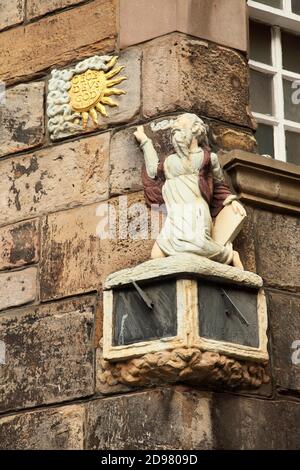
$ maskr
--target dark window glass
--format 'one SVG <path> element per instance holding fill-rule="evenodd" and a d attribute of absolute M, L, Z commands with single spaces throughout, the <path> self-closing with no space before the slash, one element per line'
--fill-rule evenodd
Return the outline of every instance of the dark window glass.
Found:
<path fill-rule="evenodd" d="M 292 9 L 293 13 L 300 15 L 300 1 L 298 0 L 292 0 Z"/>
<path fill-rule="evenodd" d="M 272 65 L 271 48 L 271 28 L 264 24 L 251 21 L 250 24 L 250 59 L 267 64 Z"/>
<path fill-rule="evenodd" d="M 300 45 L 300 36 L 296 35 L 283 31 L 282 32 L 281 36 L 282 38 L 282 44 L 283 66 L 284 69 L 290 71 L 300 74 L 300 59 L 299 55 Z"/>
<path fill-rule="evenodd" d="M 258 144 L 258 148 L 259 154 L 264 155 L 269 155 L 273 157 L 274 155 L 274 136 L 273 127 L 268 125 L 263 124 L 259 124 L 255 136 Z"/>
<path fill-rule="evenodd" d="M 283 80 L 284 94 L 285 116 L 286 119 L 300 123 L 300 95 L 299 88 L 293 88 L 293 82 L 288 80 Z"/>
<path fill-rule="evenodd" d="M 261 3 L 272 7 L 282 9 L 282 0 L 254 0 L 258 3 Z M 297 1 L 299 0 L 295 0 Z"/>
<path fill-rule="evenodd" d="M 287 158 L 287 162 L 297 164 L 295 165 L 300 165 L 300 133 L 290 132 L 291 131 L 286 131 L 286 144 Z"/>
<path fill-rule="evenodd" d="M 250 73 L 250 84 L 251 106 L 253 111 L 256 112 L 265 114 L 272 115 L 272 84 L 273 80 L 271 76 L 257 71 L 251 70 Z"/>

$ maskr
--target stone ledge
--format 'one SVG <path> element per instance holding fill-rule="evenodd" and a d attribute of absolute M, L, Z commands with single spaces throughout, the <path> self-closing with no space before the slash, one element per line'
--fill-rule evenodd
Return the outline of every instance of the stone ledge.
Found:
<path fill-rule="evenodd" d="M 223 168 L 229 176 L 234 189 L 242 201 L 271 210 L 299 214 L 300 212 L 300 166 L 275 160 L 258 155 L 238 150 L 234 150 L 219 157 Z"/>
<path fill-rule="evenodd" d="M 108 290 L 118 286 L 122 286 L 131 284 L 133 280 L 138 281 L 153 279 L 161 279 L 167 277 L 179 275 L 184 273 L 185 276 L 190 275 L 197 277 L 203 277 L 218 280 L 227 281 L 255 288 L 260 288 L 263 284 L 262 278 L 253 273 L 241 270 L 236 268 L 212 261 L 206 258 L 193 254 L 180 254 L 182 255 L 171 256 L 159 259 L 149 260 L 132 268 L 125 269 L 109 275 L 104 285 L 104 290 Z"/>

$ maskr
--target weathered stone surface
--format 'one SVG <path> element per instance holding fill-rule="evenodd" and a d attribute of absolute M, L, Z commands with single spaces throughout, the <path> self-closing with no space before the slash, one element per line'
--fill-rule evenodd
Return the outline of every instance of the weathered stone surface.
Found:
<path fill-rule="evenodd" d="M 25 9 L 24 8 L 24 0 L 0 0 L 0 30 L 12 26 L 16 25 L 23 22 L 24 18 Z"/>
<path fill-rule="evenodd" d="M 300 435 L 299 427 L 300 413 L 300 403 L 296 402 L 290 402 L 286 400 L 276 401 L 235 397 L 227 395 L 216 395 L 212 404 L 214 437 L 214 448 L 219 450 L 223 449 L 228 450 L 294 450 L 299 449 Z"/>
<path fill-rule="evenodd" d="M 174 449 L 212 449 L 212 432 L 210 410 L 210 395 L 178 387 L 174 388 L 148 391 L 129 395 L 103 399 L 91 402 L 87 406 L 87 448 L 94 450 L 98 449 L 105 450 L 117 450 Z"/>
<path fill-rule="evenodd" d="M 117 195 L 131 191 L 137 191 L 143 189 L 141 178 L 141 174 L 143 162 L 143 155 L 139 147 L 133 134 L 136 128 L 132 127 L 133 128 L 128 128 L 116 133 L 111 140 L 110 159 L 110 195 Z"/>
<path fill-rule="evenodd" d="M 257 273 L 262 276 L 266 285 L 283 289 L 299 292 L 300 284 L 300 246 L 299 242 L 300 238 L 300 218 L 270 212 L 256 209 L 254 223 L 255 229 L 256 257 Z"/>
<path fill-rule="evenodd" d="M 93 341 L 94 307 L 95 302 L 92 296 L 75 300 L 33 307 L 20 311 L 14 311 L 0 315 L 0 338 L 6 345 L 6 364 L 0 367 L 0 393 L 1 397 L 0 408 L 1 412 L 45 404 L 56 403 L 93 394 L 94 390 L 94 354 Z"/>
<path fill-rule="evenodd" d="M 41 264 L 41 296 L 43 300 L 47 300 L 94 290 L 100 288 L 101 284 L 108 274 L 117 270 L 137 264 L 149 258 L 154 241 L 150 239 L 143 240 L 143 236 L 147 237 L 146 231 L 151 226 L 147 218 L 148 211 L 141 224 L 140 239 L 133 239 L 129 232 L 123 234 L 117 231 L 115 239 L 109 238 L 100 240 L 96 234 L 100 227 L 106 227 L 106 215 L 108 203 L 111 211 L 115 210 L 117 228 L 126 222 L 126 200 L 128 208 L 128 222 L 133 224 L 136 219 L 138 226 L 140 218 L 137 212 L 139 208 L 145 211 L 144 200 L 140 193 L 135 193 L 124 199 L 116 198 L 111 200 L 107 203 L 95 204 L 59 213 L 51 214 L 44 218 L 42 228 L 42 244 L 43 258 Z M 118 221 L 121 213 L 121 222 Z"/>
<path fill-rule="evenodd" d="M 211 145 L 218 150 L 222 149 L 227 151 L 230 150 L 240 149 L 249 152 L 257 152 L 257 143 L 255 138 L 252 133 L 245 130 L 242 130 L 235 127 L 230 128 L 228 127 L 213 121 L 207 123 L 210 125 L 209 138 Z"/>
<path fill-rule="evenodd" d="M 85 411 L 83 406 L 79 405 L 74 405 L 57 408 L 47 409 L 13 415 L 0 419 L 0 448 L 3 450 L 78 450 L 83 449 L 84 443 L 84 419 Z"/>
<path fill-rule="evenodd" d="M 0 310 L 4 310 L 8 308 L 25 304 L 36 300 L 37 296 L 37 269 L 32 267 L 19 271 L 9 272 L 0 274 Z"/>
<path fill-rule="evenodd" d="M 103 117 L 98 112 L 98 127 L 103 129 L 113 124 L 117 124 L 133 120 L 135 116 L 139 114 L 140 110 L 141 94 L 141 49 L 137 48 L 131 48 L 120 55 L 117 66 L 124 66 L 125 68 L 121 75 L 129 78 L 122 82 L 118 88 L 123 90 L 127 93 L 119 96 L 114 101 L 119 105 L 115 107 L 111 107 L 107 106 L 108 118 Z M 78 127 L 75 123 L 64 130 L 63 125 L 57 123 L 57 117 L 62 116 L 58 114 L 48 122 L 52 140 L 58 140 L 73 135 L 85 134 L 95 130 L 95 126 L 90 117 L 86 130 L 83 129 L 81 119 Z M 53 126 L 53 120 L 55 123 Z"/>
<path fill-rule="evenodd" d="M 243 55 L 235 51 L 204 41 L 190 39 L 180 34 L 172 34 L 165 37 L 157 39 L 144 46 L 143 77 L 143 112 L 146 117 L 151 117 L 158 114 L 183 109 L 195 112 L 197 114 L 249 127 L 253 126 L 248 109 L 249 99 L 249 91 L 248 68 L 247 63 Z"/>
<path fill-rule="evenodd" d="M 26 156 L 13 158 L 0 162 L 1 179 L 0 194 L 1 205 L 0 224 L 10 223 L 14 221 L 81 204 L 103 200 L 108 197 L 108 162 L 110 134 L 106 133 L 88 139 L 67 143 L 63 145 L 42 150 Z"/>
<path fill-rule="evenodd" d="M 293 343 L 300 341 L 300 325 L 299 321 L 300 313 L 300 298 L 295 296 L 278 292 L 267 291 L 268 309 L 268 313 L 270 320 L 270 326 L 272 342 L 273 370 L 275 376 L 274 378 L 277 388 L 285 390 L 292 390 L 300 392 L 300 342 L 293 346 Z"/>
<path fill-rule="evenodd" d="M 44 134 L 44 83 L 38 82 L 39 83 L 24 84 L 8 89 L 5 96 L 5 105 L 0 106 L 0 156 L 6 155 L 12 153 L 21 151 L 38 146 L 43 142 Z"/>
<path fill-rule="evenodd" d="M 37 0 L 27 0 L 27 19 L 30 19 L 41 16 L 47 13 L 52 12 L 56 10 L 75 5 L 81 2 L 83 0 L 49 0 L 45 1 Z"/>
<path fill-rule="evenodd" d="M 3 32 L 0 38 L 0 48 L 2 52 L 2 59 L 0 63 L 0 80 L 7 82 L 15 82 L 57 65 L 64 65 L 78 59 L 112 51 L 115 47 L 116 22 L 115 13 L 115 0 L 95 0 L 94 2 L 75 8 L 24 26 Z"/>
<path fill-rule="evenodd" d="M 39 250 L 40 246 L 39 233 L 39 221 L 36 219 L 23 222 L 8 226 L 0 229 L 0 270 L 9 269 L 38 262 L 39 258 Z"/>

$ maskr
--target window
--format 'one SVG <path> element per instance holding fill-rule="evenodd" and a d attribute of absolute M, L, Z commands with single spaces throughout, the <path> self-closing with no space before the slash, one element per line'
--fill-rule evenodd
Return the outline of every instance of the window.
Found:
<path fill-rule="evenodd" d="M 280 160 L 300 165 L 300 57 L 299 53 L 300 47 L 300 0 L 248 0 L 250 15 L 250 85 L 251 107 L 258 124 L 257 139 L 260 153 L 270 155 Z"/>

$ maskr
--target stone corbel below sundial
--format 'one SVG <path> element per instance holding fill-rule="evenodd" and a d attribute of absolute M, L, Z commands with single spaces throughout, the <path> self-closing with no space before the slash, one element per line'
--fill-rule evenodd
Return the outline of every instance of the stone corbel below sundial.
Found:
<path fill-rule="evenodd" d="M 207 128 L 202 120 L 194 114 L 184 114 L 174 119 L 160 122 L 153 131 L 169 129 L 174 153 L 162 159 L 141 125 L 135 133 L 145 159 L 142 177 L 147 205 L 165 203 L 167 213 L 162 230 L 154 243 L 150 260 L 137 266 L 110 275 L 104 286 L 103 372 L 99 381 L 113 385 L 117 383 L 132 386 L 152 385 L 167 382 L 184 382 L 209 385 L 219 385 L 231 388 L 256 388 L 269 381 L 266 371 L 268 362 L 267 339 L 267 311 L 262 279 L 256 274 L 244 271 L 239 255 L 233 248 L 232 242 L 241 229 L 246 217 L 246 211 L 226 184 L 217 156 L 208 147 Z"/>

